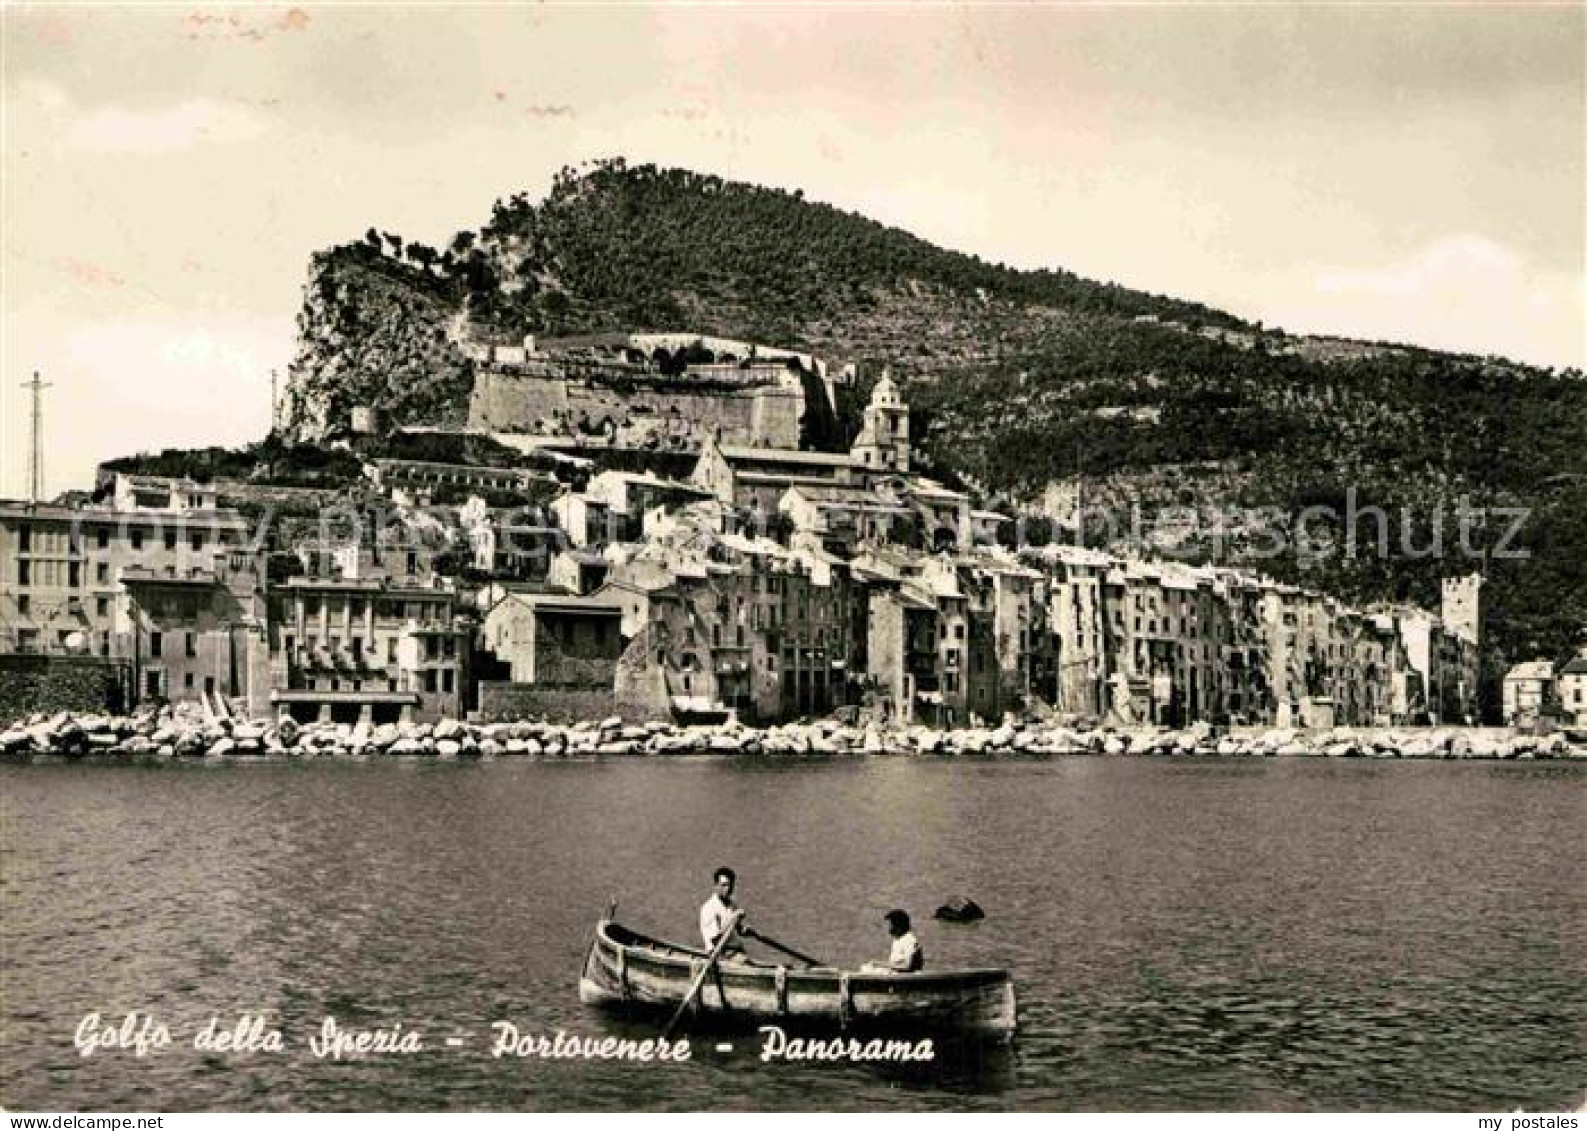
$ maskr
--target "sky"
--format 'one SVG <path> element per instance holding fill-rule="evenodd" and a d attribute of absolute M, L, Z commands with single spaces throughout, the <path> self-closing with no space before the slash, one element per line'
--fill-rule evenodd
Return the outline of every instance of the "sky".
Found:
<path fill-rule="evenodd" d="M 1586 362 L 1587 6 L 1569 5 L 1114 5 L 392 6 L 10 5 L 0 6 L 0 233 L 0 497 L 26 495 L 31 373 L 44 376 L 45 493 L 89 485 L 97 461 L 145 449 L 252 442 L 269 430 L 271 370 L 285 378 L 309 256 L 375 227 L 436 246 L 487 221 L 493 201 L 521 191 L 540 199 L 561 167 L 611 155 L 792 189 L 953 248 L 1022 268 L 1051 267 L 1205 303 L 1293 331 L 1407 342 L 1576 369 Z"/>

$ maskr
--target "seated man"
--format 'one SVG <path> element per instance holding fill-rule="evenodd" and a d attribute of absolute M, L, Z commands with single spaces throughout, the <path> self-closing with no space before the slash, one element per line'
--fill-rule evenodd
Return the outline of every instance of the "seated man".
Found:
<path fill-rule="evenodd" d="M 889 933 L 893 940 L 887 965 L 868 963 L 862 967 L 862 971 L 870 973 L 901 973 L 918 972 L 924 968 L 924 956 L 919 941 L 912 931 L 910 918 L 906 911 L 895 909 L 888 912 L 885 917 Z"/>
<path fill-rule="evenodd" d="M 700 932 L 707 951 L 713 951 L 725 932 L 731 930 L 737 936 L 742 922 L 735 922 L 735 917 L 742 915 L 732 901 L 737 876 L 731 868 L 721 866 L 714 874 L 715 890 L 700 908 Z M 726 943 L 720 953 L 724 957 L 743 957 L 744 950 L 735 937 Z"/>

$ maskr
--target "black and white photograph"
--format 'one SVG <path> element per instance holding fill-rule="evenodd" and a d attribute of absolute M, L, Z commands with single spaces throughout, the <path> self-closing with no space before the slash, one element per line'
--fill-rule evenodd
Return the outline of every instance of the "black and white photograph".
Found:
<path fill-rule="evenodd" d="M 944 1112 L 1461 1114 L 1467 1131 L 1581 1128 L 1587 1093 L 1587 9 L 1584 3 L 532 4 L 14 3 L 0 5 L 0 1100 L 12 1126 L 162 1128 L 163 1113 Z"/>

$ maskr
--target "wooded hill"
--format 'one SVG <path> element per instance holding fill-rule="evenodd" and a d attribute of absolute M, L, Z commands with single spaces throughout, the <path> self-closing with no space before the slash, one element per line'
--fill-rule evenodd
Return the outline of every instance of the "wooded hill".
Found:
<path fill-rule="evenodd" d="M 1079 470 L 1087 500 L 1153 517 L 1172 505 L 1231 515 L 1226 536 L 1181 536 L 1178 553 L 1250 565 L 1360 603 L 1407 599 L 1436 609 L 1439 577 L 1481 569 L 1489 575 L 1491 664 L 1570 653 L 1587 623 L 1587 390 L 1580 374 L 1390 344 L 1291 336 L 1197 304 L 1083 279 L 1062 270 L 1020 271 L 940 248 L 901 231 L 792 193 L 616 160 L 561 173 L 541 203 L 522 195 L 496 203 L 488 222 L 437 250 L 372 230 L 361 240 L 318 254 L 311 265 L 288 404 L 300 432 L 323 436 L 344 426 L 354 403 L 384 408 L 391 423 L 461 421 L 474 371 L 445 333 L 465 321 L 482 338 L 631 329 L 688 329 L 805 349 L 828 358 L 860 361 L 867 380 L 841 394 L 837 424 L 812 430 L 811 444 L 839 448 L 850 438 L 873 376 L 885 362 L 904 385 L 923 462 L 1008 510 L 1030 510 L 1053 483 L 1072 485 Z M 1457 506 L 1521 508 L 1530 513 L 1510 547 L 1531 557 L 1501 560 L 1458 556 Z M 1358 528 L 1358 552 L 1346 554 L 1339 523 L 1310 508 L 1348 506 L 1387 511 L 1391 553 L 1377 556 L 1373 522 Z M 1493 549 L 1511 522 L 1493 514 L 1467 538 L 1477 553 Z M 1444 554 L 1425 557 L 1436 522 L 1444 526 Z M 1131 524 L 1122 512 L 1110 524 L 1117 544 Z"/>

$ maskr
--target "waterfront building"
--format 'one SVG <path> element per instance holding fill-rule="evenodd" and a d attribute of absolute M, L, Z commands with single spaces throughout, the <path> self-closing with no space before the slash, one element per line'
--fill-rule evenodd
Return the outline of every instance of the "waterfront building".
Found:
<path fill-rule="evenodd" d="M 1559 700 L 1568 721 L 1575 727 L 1587 727 L 1587 647 L 1582 652 L 1572 659 L 1560 670 L 1558 678 L 1558 690 Z"/>
<path fill-rule="evenodd" d="M 484 646 L 498 661 L 507 665 L 510 680 L 514 683 L 585 690 L 612 690 L 616 664 L 623 648 L 621 628 L 622 604 L 599 593 L 585 596 L 570 593 L 517 591 L 508 593 L 485 614 L 483 626 Z"/>
<path fill-rule="evenodd" d="M 1503 714 L 1505 725 L 1524 726 L 1537 723 L 1552 713 L 1557 692 L 1555 666 L 1551 661 L 1539 660 L 1515 665 L 1505 676 L 1503 682 Z"/>
<path fill-rule="evenodd" d="M 853 588 L 847 563 L 817 550 L 793 550 L 766 539 L 714 531 L 707 511 L 698 526 L 683 522 L 613 565 L 611 592 L 624 609 L 626 624 L 645 616 L 630 647 L 631 671 L 625 678 L 692 709 L 736 710 L 743 718 L 761 721 L 824 713 L 846 702 L 854 648 Z"/>
<path fill-rule="evenodd" d="M 462 715 L 472 633 L 461 617 L 455 581 L 435 575 L 427 551 L 411 544 L 398 549 L 351 540 L 300 547 L 306 574 L 290 577 L 274 589 L 271 702 L 277 711 L 305 721 L 316 718 L 350 722 L 426 721 Z"/>
<path fill-rule="evenodd" d="M 108 506 L 72 507 L 0 500 L 0 651 L 95 656 L 120 662 L 126 669 L 132 699 L 199 700 L 204 693 L 247 697 L 265 625 L 261 557 L 249 547 L 249 524 L 235 512 L 213 507 L 214 492 L 182 480 L 116 475 Z"/>
<path fill-rule="evenodd" d="M 866 675 L 871 686 L 873 707 L 885 718 L 898 723 L 939 722 L 944 711 L 938 649 L 938 610 L 932 595 L 914 581 L 865 569 L 867 601 Z"/>
<path fill-rule="evenodd" d="M 121 571 L 121 583 L 128 596 L 134 683 L 140 700 L 203 701 L 215 696 L 245 698 L 249 713 L 262 712 L 268 702 L 269 666 L 264 576 L 261 557 L 244 551 L 231 551 L 217 557 L 209 568 L 158 568 L 142 564 L 129 564 Z"/>
<path fill-rule="evenodd" d="M 1047 649 L 1051 657 L 1047 677 L 1038 684 L 1037 693 L 1042 699 L 1062 712 L 1099 719 L 1107 709 L 1105 689 L 1109 675 L 1110 636 L 1103 594 L 1103 581 L 1116 562 L 1110 555 L 1076 546 L 1048 546 L 1023 549 L 1019 557 L 1045 576 L 1046 614 L 1043 623 Z"/>
<path fill-rule="evenodd" d="M 1045 623 L 1045 604 L 1039 592 L 1041 573 L 1020 564 L 1012 555 L 999 551 L 983 551 L 962 561 L 961 572 L 969 572 L 973 589 L 978 595 L 977 611 L 986 616 L 991 635 L 993 680 L 988 708 L 992 717 L 1010 711 L 1022 711 L 1028 707 L 1036 689 L 1038 659 L 1042 656 L 1048 636 Z"/>
<path fill-rule="evenodd" d="M 1218 634 L 1223 692 L 1221 717 L 1213 720 L 1233 724 L 1247 724 L 1269 721 L 1275 717 L 1276 709 L 1269 676 L 1266 626 L 1262 617 L 1265 587 L 1263 580 L 1243 571 L 1225 569 L 1216 571 L 1221 600 L 1219 609 L 1221 624 Z"/>

